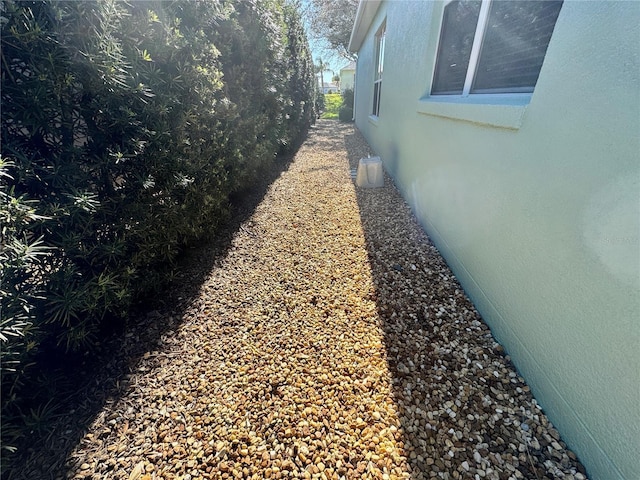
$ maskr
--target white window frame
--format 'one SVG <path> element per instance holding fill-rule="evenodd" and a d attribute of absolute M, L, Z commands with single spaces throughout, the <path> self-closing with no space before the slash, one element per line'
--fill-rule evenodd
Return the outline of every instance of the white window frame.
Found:
<path fill-rule="evenodd" d="M 468 96 L 475 76 L 483 39 L 485 32 L 489 14 L 490 5 L 492 0 L 481 0 L 481 5 L 476 29 L 468 67 L 462 94 L 462 96 Z M 453 1 L 454 0 L 448 0 L 447 5 Z M 435 75 L 435 68 L 434 70 L 434 77 Z"/>
<path fill-rule="evenodd" d="M 375 64 L 373 88 L 373 106 L 371 116 L 378 119 L 380 112 L 381 90 L 383 76 L 384 58 L 386 39 L 386 18 L 382 23 L 375 35 L 375 53 L 376 59 Z"/>
<path fill-rule="evenodd" d="M 431 80 L 428 85 L 428 89 L 418 101 L 416 106 L 417 113 L 429 116 L 467 121 L 473 124 L 515 130 L 520 130 L 527 107 L 531 100 L 533 92 L 519 93 L 470 93 L 470 89 L 477 65 L 479 58 L 481 43 L 475 41 L 478 34 L 483 35 L 487 24 L 491 0 L 482 0 L 483 11 L 479 14 L 469 65 L 466 76 L 462 94 L 431 94 L 437 66 L 437 57 L 440 47 L 441 35 L 444 19 L 445 7 L 455 0 L 448 0 L 441 4 L 433 18 L 432 30 L 434 50 L 432 52 L 434 62 L 431 68 Z M 484 12 L 483 19 L 479 17 Z"/>

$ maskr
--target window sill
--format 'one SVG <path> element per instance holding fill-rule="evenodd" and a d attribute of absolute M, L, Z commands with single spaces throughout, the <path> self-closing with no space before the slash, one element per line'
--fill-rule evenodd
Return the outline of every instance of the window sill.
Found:
<path fill-rule="evenodd" d="M 371 124 L 375 126 L 378 126 L 379 122 L 379 117 L 375 115 L 369 115 L 368 119 Z"/>
<path fill-rule="evenodd" d="M 417 108 L 418 113 L 428 115 L 466 121 L 471 123 L 515 130 L 520 128 L 525 111 L 530 99 L 530 95 L 477 95 L 468 97 L 452 96 L 432 96 L 420 99 Z"/>

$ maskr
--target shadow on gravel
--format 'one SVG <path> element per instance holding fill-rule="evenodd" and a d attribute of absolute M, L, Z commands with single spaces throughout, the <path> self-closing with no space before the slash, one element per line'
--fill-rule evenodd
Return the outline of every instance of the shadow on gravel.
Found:
<path fill-rule="evenodd" d="M 538 479 L 565 478 L 563 471 L 580 472 L 583 476 L 566 478 L 585 478 L 585 470 L 561 440 L 557 432 L 532 400 L 529 389 L 499 345 L 452 273 L 385 171 L 385 187 L 375 189 L 355 188 L 384 339 L 404 451 L 414 480 L 432 478 L 458 479 L 467 478 L 505 480 L 512 478 Z M 359 159 L 373 153 L 357 129 L 343 128 L 339 134 L 347 153 L 351 171 L 357 168 Z"/>
<path fill-rule="evenodd" d="M 224 258 L 236 233 L 259 205 L 275 180 L 288 169 L 302 141 L 295 149 L 277 160 L 275 169 L 262 176 L 260 184 L 251 189 L 235 194 L 231 199 L 231 219 L 216 233 L 216 237 L 200 246 L 185 251 L 179 258 L 175 277 L 163 292 L 154 298 L 149 298 L 136 307 L 127 325 L 109 333 L 92 354 L 47 357 L 39 373 L 40 379 L 46 379 L 48 403 L 25 414 L 36 421 L 31 432 L 18 446 L 18 452 L 12 455 L 3 449 L 0 453 L 2 460 L 1 478 L 5 480 L 66 479 L 68 472 L 66 464 L 69 455 L 84 435 L 90 424 L 105 410 L 105 406 L 116 403 L 127 390 L 130 374 L 135 371 L 141 358 L 152 351 L 161 349 L 162 337 L 171 334 L 183 321 L 183 315 L 198 295 L 212 268 Z"/>
<path fill-rule="evenodd" d="M 430 240 L 425 235 L 415 238 L 415 232 L 406 231 L 406 219 L 411 217 L 406 206 L 393 186 L 385 170 L 384 187 L 372 189 L 361 188 L 354 185 L 375 291 L 377 310 L 382 323 L 388 366 L 392 381 L 394 401 L 397 410 L 404 447 L 404 453 L 408 458 L 413 480 L 429 478 L 429 471 L 439 472 L 439 466 L 434 471 L 431 465 L 427 465 L 426 448 L 417 434 L 418 426 L 414 426 L 412 408 L 401 400 L 406 394 L 403 389 L 412 386 L 409 376 L 402 371 L 409 361 L 414 362 L 410 350 L 403 340 L 409 341 L 398 329 L 398 324 L 405 315 L 414 315 L 417 324 L 422 318 L 422 313 L 418 316 L 417 312 L 420 302 L 411 294 L 402 291 L 411 285 L 399 281 L 414 260 L 406 257 L 403 253 L 408 251 L 407 244 L 419 242 L 428 245 Z M 358 168 L 359 159 L 375 155 L 355 127 L 342 136 L 347 153 L 350 171 L 354 171 Z M 416 398 L 416 404 L 424 403 L 424 399 Z M 412 451 L 416 453 L 414 458 L 409 457 Z"/>

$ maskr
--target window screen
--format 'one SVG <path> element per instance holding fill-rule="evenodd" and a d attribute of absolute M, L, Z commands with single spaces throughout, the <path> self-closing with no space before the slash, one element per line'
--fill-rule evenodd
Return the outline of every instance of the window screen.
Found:
<path fill-rule="evenodd" d="M 562 0 L 512 0 L 508 1 L 492 0 L 457 0 L 449 3 L 444 10 L 431 95 L 465 95 L 469 93 L 507 93 L 532 92 L 537 82 L 551 36 L 562 5 Z"/>
<path fill-rule="evenodd" d="M 562 4 L 562 1 L 522 1 L 518 2 L 492 1 L 489 14 L 471 93 L 487 93 L 497 90 L 501 92 L 532 92 L 537 81 L 551 36 Z"/>
<path fill-rule="evenodd" d="M 452 2 L 445 8 L 437 57 L 436 71 L 432 88 L 432 94 L 462 94 L 468 67 L 481 5 L 481 0 L 475 0 L 467 1 L 462 0 Z"/>
<path fill-rule="evenodd" d="M 386 30 L 386 22 L 382 24 L 382 25 L 376 35 L 376 61 L 374 83 L 374 89 L 373 102 L 372 115 L 379 116 L 380 110 L 380 105 L 382 82 L 383 75 L 384 57 Z"/>

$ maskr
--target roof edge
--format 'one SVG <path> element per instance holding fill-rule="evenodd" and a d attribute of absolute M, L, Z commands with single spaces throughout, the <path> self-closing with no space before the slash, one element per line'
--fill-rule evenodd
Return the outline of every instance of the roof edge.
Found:
<path fill-rule="evenodd" d="M 352 30 L 348 47 L 348 52 L 356 53 L 360 48 L 368 30 L 382 1 L 383 0 L 360 0 L 356 14 L 354 25 Z"/>

